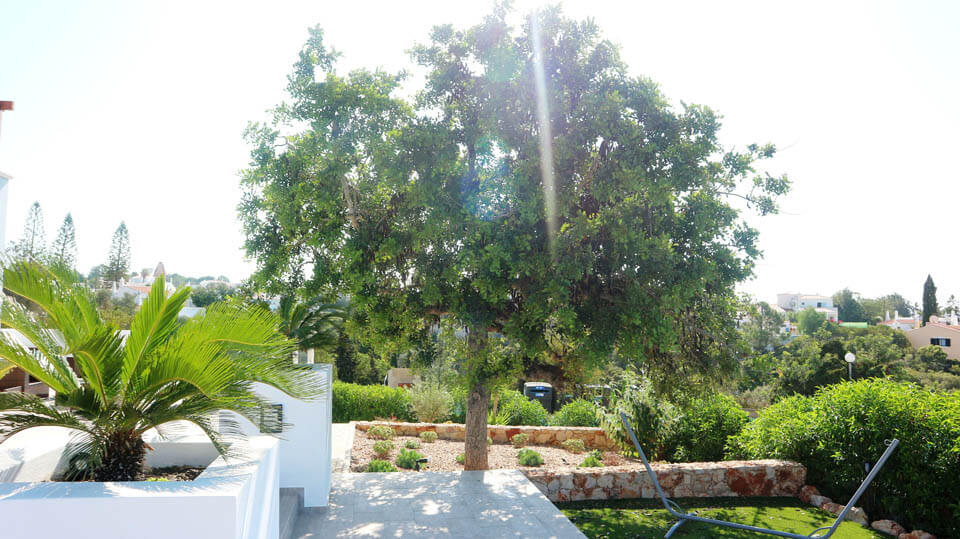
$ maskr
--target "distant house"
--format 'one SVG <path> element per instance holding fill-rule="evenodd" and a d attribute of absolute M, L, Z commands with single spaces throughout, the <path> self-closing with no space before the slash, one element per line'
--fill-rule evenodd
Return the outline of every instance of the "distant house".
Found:
<path fill-rule="evenodd" d="M 894 311 L 894 315 L 892 319 L 888 311 L 886 314 L 885 319 L 877 324 L 879 325 L 883 325 L 906 332 L 920 327 L 920 322 L 919 317 L 915 318 L 902 318 L 897 311 Z M 954 320 L 952 325 L 956 325 L 956 321 Z"/>
<path fill-rule="evenodd" d="M 119 285 L 115 285 L 111 296 L 116 300 L 122 299 L 125 296 L 132 296 L 135 300 L 138 307 L 148 298 L 152 286 L 156 278 L 160 275 L 165 275 L 166 271 L 162 262 L 159 262 L 152 274 L 145 276 L 135 276 L 128 281 Z M 179 318 L 191 318 L 205 312 L 205 308 L 195 306 L 189 298 L 186 303 L 178 315 Z M 165 291 L 168 296 L 176 291 L 176 287 L 168 280 L 165 284 Z"/>
<path fill-rule="evenodd" d="M 905 332 L 907 338 L 913 347 L 917 349 L 926 346 L 933 345 L 941 347 L 948 357 L 955 360 L 960 360 L 960 325 L 951 325 L 943 323 L 935 316 L 930 316 L 930 322 L 925 325 Z"/>
<path fill-rule="evenodd" d="M 833 304 L 832 297 L 814 294 L 786 293 L 777 294 L 777 305 L 785 311 L 796 313 L 811 308 L 824 315 L 827 321 L 835 322 L 839 321 L 838 310 Z"/>

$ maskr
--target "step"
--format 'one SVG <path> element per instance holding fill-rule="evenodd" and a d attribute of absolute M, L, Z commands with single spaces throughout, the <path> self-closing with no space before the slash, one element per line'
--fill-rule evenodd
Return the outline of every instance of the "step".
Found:
<path fill-rule="evenodd" d="M 294 531 L 299 514 L 303 507 L 304 493 L 304 488 L 280 488 L 279 519 L 279 539 L 290 539 Z"/>

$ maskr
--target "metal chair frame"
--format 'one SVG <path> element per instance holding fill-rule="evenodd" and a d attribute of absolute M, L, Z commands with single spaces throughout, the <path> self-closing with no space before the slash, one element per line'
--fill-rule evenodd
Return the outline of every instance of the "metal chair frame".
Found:
<path fill-rule="evenodd" d="M 645 455 L 632 428 L 625 414 L 621 412 L 621 418 L 664 506 L 669 513 L 679 519 L 668 531 L 664 538 L 669 538 L 683 524 L 688 521 L 702 522 L 713 525 L 721 526 L 796 539 L 825 539 L 831 537 L 847 514 L 863 494 L 895 449 L 899 443 L 899 439 L 888 440 L 886 449 L 876 464 L 869 472 L 864 480 L 831 526 L 817 528 L 807 535 L 803 535 L 702 517 L 684 512 L 677 504 L 666 496 L 659 483 L 657 477 Z M 826 530 L 824 535 L 817 534 Z"/>

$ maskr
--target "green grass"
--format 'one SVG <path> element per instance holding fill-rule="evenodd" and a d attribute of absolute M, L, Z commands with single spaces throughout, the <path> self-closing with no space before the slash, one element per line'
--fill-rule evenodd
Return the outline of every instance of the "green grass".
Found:
<path fill-rule="evenodd" d="M 794 498 L 769 498 L 689 498 L 676 500 L 684 510 L 700 516 L 807 535 L 818 527 L 831 525 L 836 516 L 805 504 Z M 571 502 L 556 504 L 571 521 L 589 538 L 661 538 L 676 521 L 663 507 L 658 499 L 619 500 Z M 755 538 L 772 536 L 687 521 L 673 536 L 679 538 Z M 836 539 L 864 539 L 889 537 L 851 522 L 844 522 L 832 537 Z"/>

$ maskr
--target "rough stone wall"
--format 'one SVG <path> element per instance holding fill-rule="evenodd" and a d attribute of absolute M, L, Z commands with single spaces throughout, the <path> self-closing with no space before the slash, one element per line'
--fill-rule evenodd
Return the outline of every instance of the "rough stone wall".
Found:
<path fill-rule="evenodd" d="M 662 488 L 668 497 L 793 496 L 798 494 L 806 479 L 806 469 L 798 463 L 774 460 L 699 463 L 657 464 L 652 465 Z M 525 468 L 520 470 L 553 502 L 628 498 L 655 498 L 656 491 L 646 471 L 632 466 L 555 470 L 536 468 Z"/>
<path fill-rule="evenodd" d="M 545 445 L 558 445 L 566 439 L 582 439 L 587 447 L 592 449 L 613 450 L 617 449 L 615 442 L 608 438 L 602 429 L 591 427 L 558 427 L 488 425 L 488 435 L 494 442 L 507 443 L 514 434 L 524 433 L 528 435 L 530 444 Z M 463 440 L 465 436 L 465 426 L 461 424 L 446 423 L 442 424 L 419 423 L 383 422 L 365 422 L 359 421 L 355 423 L 357 430 L 365 431 L 374 425 L 384 425 L 393 428 L 397 435 L 406 436 L 416 436 L 425 431 L 436 431 L 440 439 Z"/>

